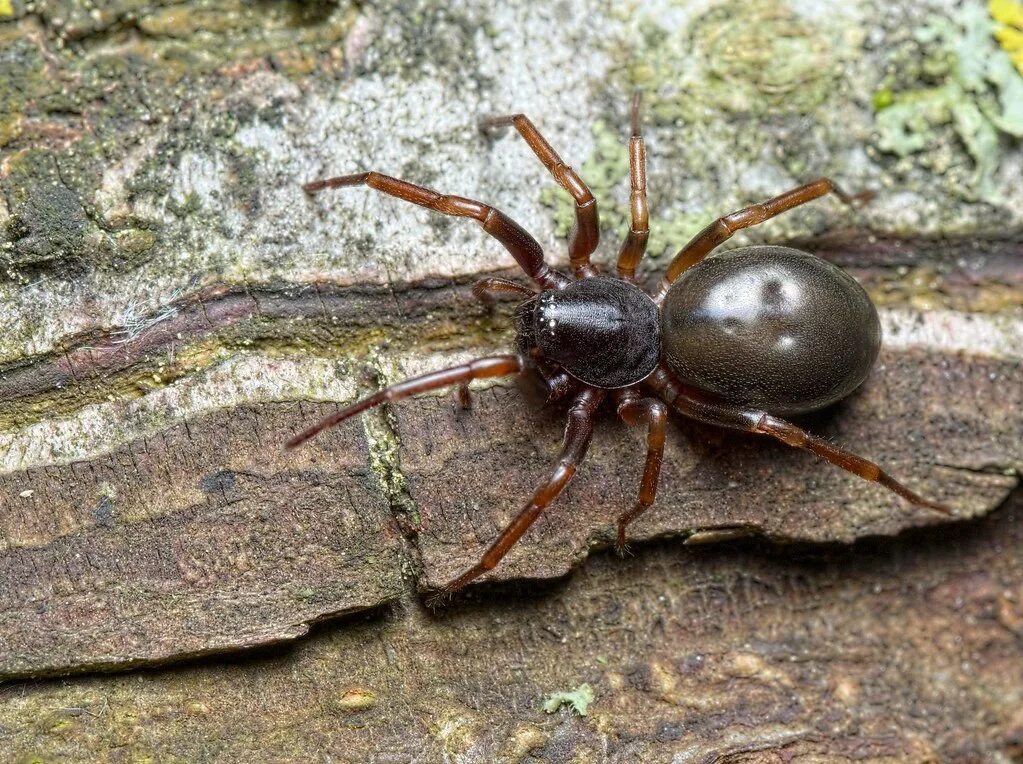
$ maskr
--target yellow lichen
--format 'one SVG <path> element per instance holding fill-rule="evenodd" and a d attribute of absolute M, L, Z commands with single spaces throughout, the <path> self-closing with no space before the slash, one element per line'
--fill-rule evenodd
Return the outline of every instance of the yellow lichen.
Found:
<path fill-rule="evenodd" d="M 1023 75 L 1023 3 L 1018 0 L 989 0 L 989 12 L 992 18 L 998 23 L 994 31 L 994 35 L 1003 49 L 1008 53 L 1018 71 Z"/>
<path fill-rule="evenodd" d="M 336 700 L 336 706 L 339 711 L 346 713 L 352 713 L 366 710 L 373 707 L 377 704 L 377 697 L 375 693 L 368 689 L 360 687 L 355 687 L 344 691 Z"/>

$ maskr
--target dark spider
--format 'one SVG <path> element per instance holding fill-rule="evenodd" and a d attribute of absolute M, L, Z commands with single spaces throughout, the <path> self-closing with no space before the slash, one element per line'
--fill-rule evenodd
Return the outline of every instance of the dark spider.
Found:
<path fill-rule="evenodd" d="M 914 504 L 949 514 L 949 508 L 918 496 L 871 462 L 815 436 L 776 416 L 822 409 L 848 395 L 866 379 L 879 351 L 881 331 L 876 309 L 859 283 L 835 266 L 808 253 L 782 246 L 748 246 L 703 259 L 734 233 L 831 192 L 847 205 L 870 198 L 869 193 L 850 196 L 825 177 L 713 221 L 678 252 L 652 298 L 633 279 L 649 238 L 644 142 L 639 129 L 637 94 L 632 106 L 632 136 L 630 141 L 631 227 L 617 257 L 617 278 L 601 276 L 589 259 L 598 242 L 597 203 L 584 182 L 563 161 L 523 114 L 484 119 L 484 129 L 513 126 L 575 203 L 577 221 L 568 245 L 574 280 L 548 266 L 539 243 L 501 211 L 470 199 L 444 195 L 373 171 L 306 183 L 305 192 L 362 184 L 447 215 L 475 218 L 485 231 L 505 246 L 536 286 L 530 288 L 498 277 L 480 280 L 472 291 L 480 299 L 507 292 L 526 298 L 516 309 L 518 354 L 488 357 L 395 384 L 341 410 L 287 442 L 292 449 L 327 428 L 379 404 L 450 385 L 466 386 L 471 379 L 535 373 L 546 383 L 549 402 L 572 395 L 562 451 L 555 467 L 527 504 L 473 567 L 444 586 L 443 591 L 454 592 L 494 567 L 571 480 L 590 443 L 595 412 L 609 395 L 626 424 L 647 426 L 647 455 L 637 504 L 618 518 L 617 546 L 624 549 L 627 525 L 653 504 L 663 453 L 668 406 L 691 418 L 714 425 L 772 436 L 793 447 L 805 449 L 860 477 L 879 483 Z"/>

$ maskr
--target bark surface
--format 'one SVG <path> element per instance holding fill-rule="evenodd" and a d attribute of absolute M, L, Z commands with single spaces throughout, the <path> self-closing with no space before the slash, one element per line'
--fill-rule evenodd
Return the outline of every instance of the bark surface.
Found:
<path fill-rule="evenodd" d="M 926 3 L 661 2 L 618 8 L 506 3 L 493 13 L 476 4 L 232 2 L 0 3 L 0 683 L 0 750 L 8 760 L 646 761 L 1013 760 L 1023 757 L 1023 505 L 1018 485 L 1023 456 L 1023 117 L 1015 110 L 1023 85 L 985 9 L 936 0 Z M 475 387 L 468 412 L 453 393 L 408 400 L 349 422 L 291 453 L 280 449 L 289 436 L 381 384 L 513 347 L 513 303 L 475 304 L 469 286 L 482 274 L 522 279 L 501 247 L 473 227 L 357 188 L 306 197 L 299 186 L 316 177 L 373 169 L 497 205 L 535 234 L 553 263 L 564 269 L 573 206 L 514 133 L 485 137 L 474 126 L 480 115 L 525 111 L 595 191 L 603 219 L 597 261 L 610 263 L 628 224 L 627 105 L 635 87 L 644 91 L 653 238 L 639 276 L 653 285 L 676 248 L 714 218 L 823 174 L 876 198 L 858 211 L 824 200 L 737 235 L 728 246 L 764 242 L 801 246 L 841 265 L 861 281 L 879 306 L 886 340 L 877 368 L 860 392 L 803 424 L 882 465 L 916 491 L 955 507 L 954 519 L 910 507 L 892 494 L 763 438 L 735 435 L 672 417 L 656 505 L 631 528 L 633 559 L 609 554 L 616 516 L 636 501 L 645 439 L 604 412 L 588 457 L 571 486 L 485 582 L 445 609 L 425 610 L 420 596 L 470 566 L 530 496 L 558 453 L 565 411 L 532 407 L 513 383 Z M 544 700 L 586 684 L 595 693 L 586 714 Z"/>

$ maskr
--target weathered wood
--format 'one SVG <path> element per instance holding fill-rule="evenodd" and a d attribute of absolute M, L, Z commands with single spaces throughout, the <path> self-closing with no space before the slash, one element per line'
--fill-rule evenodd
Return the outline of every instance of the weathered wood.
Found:
<path fill-rule="evenodd" d="M 648 4 L 355 2 L 0 2 L 0 679 L 113 670 L 234 652 L 176 668 L 23 683 L 0 689 L 0 753 L 18 760 L 210 760 L 701 761 L 775 758 L 1009 760 L 1022 756 L 1019 489 L 1023 442 L 1023 185 L 1019 184 L 1020 80 L 994 36 L 985 4 L 667 0 Z M 863 392 L 809 426 L 883 463 L 913 487 L 958 508 L 951 523 L 779 445 L 673 420 L 659 502 L 633 529 L 637 559 L 620 561 L 603 552 L 615 514 L 631 504 L 639 481 L 641 437 L 606 417 L 577 481 L 494 575 L 453 609 L 430 616 L 418 595 L 470 563 L 533 488 L 558 446 L 561 413 L 527 411 L 511 386 L 478 390 L 471 413 L 442 396 L 407 402 L 351 423 L 291 455 L 277 448 L 297 428 L 382 383 L 466 357 L 510 348 L 509 304 L 490 311 L 468 301 L 468 285 L 480 274 L 512 275 L 510 257 L 469 223 L 442 218 L 363 190 L 307 198 L 300 184 L 321 175 L 376 169 L 497 205 L 526 226 L 558 265 L 574 210 L 516 135 L 481 136 L 475 121 L 482 114 L 525 111 L 599 197 L 603 240 L 596 260 L 608 263 L 627 226 L 627 105 L 635 88 L 644 90 L 652 240 L 640 277 L 655 281 L 669 254 L 713 218 L 822 174 L 876 197 L 859 211 L 823 201 L 736 236 L 733 243 L 797 243 L 852 271 L 880 305 L 887 338 L 881 365 Z M 589 681 L 598 691 L 589 719 L 540 712 L 543 696 Z M 686 547 L 743 533 L 767 538 L 699 549 Z"/>
<path fill-rule="evenodd" d="M 566 582 L 548 586 L 480 588 L 470 601 L 431 615 L 414 599 L 370 615 L 350 617 L 287 650 L 239 661 L 212 661 L 157 671 L 0 687 L 0 743 L 13 760 L 106 761 L 157 759 L 253 762 L 271 760 L 518 762 L 826 761 L 1016 761 L 1023 753 L 1023 660 L 1023 504 L 1019 493 L 999 512 L 949 532 L 947 526 L 839 548 L 755 546 L 688 548 L 673 542 L 642 546 L 632 560 L 595 554 Z M 585 719 L 564 708 L 549 716 L 541 708 L 549 693 L 574 689 L 587 681 L 597 695 Z"/>
<path fill-rule="evenodd" d="M 878 371 L 861 392 L 835 410 L 809 420 L 814 430 L 882 463 L 921 492 L 952 505 L 962 519 L 997 507 L 1017 483 L 1016 473 L 1023 468 L 1023 387 L 1019 362 L 912 350 L 883 352 Z M 766 438 L 746 437 L 698 425 L 675 414 L 667 443 L 659 493 L 654 507 L 630 529 L 633 540 L 722 529 L 761 534 L 782 541 L 846 542 L 866 536 L 893 534 L 912 526 L 944 522 L 943 516 L 909 506 L 895 495 Z M 419 538 L 428 583 L 437 587 L 471 564 L 524 503 L 556 456 L 565 417 L 560 410 L 538 413 L 525 410 L 515 392 L 496 391 L 478 396 L 472 413 L 460 412 L 454 398 L 404 402 L 396 408 L 397 434 L 403 445 L 400 468 L 425 527 Z M 595 543 L 611 543 L 615 516 L 635 503 L 644 453 L 642 436 L 616 422 L 610 412 L 602 420 L 588 457 L 565 495 L 537 523 L 493 575 L 503 578 L 560 576 Z"/>
<path fill-rule="evenodd" d="M 357 424 L 342 428 L 310 449 L 285 455 L 280 452 L 281 433 L 295 432 L 295 423 L 324 408 L 268 404 L 258 407 L 240 407 L 172 427 L 91 460 L 0 476 L 0 510 L 5 548 L 0 558 L 0 676 L 122 667 L 294 639 L 323 615 L 374 607 L 396 597 L 402 575 L 401 539 L 369 465 L 364 438 Z"/>
<path fill-rule="evenodd" d="M 377 450 L 376 473 L 359 422 L 351 422 L 292 454 L 280 453 L 285 438 L 331 410 L 333 406 L 246 404 L 185 421 L 91 459 L 9 473 L 0 478 L 4 581 L 0 627 L 7 649 L 0 657 L 0 674 L 8 676 L 137 664 L 287 639 L 305 633 L 309 622 L 394 600 L 400 576 L 422 567 L 420 587 L 437 586 L 472 564 L 527 497 L 555 454 L 563 427 L 561 410 L 535 411 L 514 388 L 496 387 L 476 393 L 474 409 L 463 412 L 453 396 L 416 399 L 396 406 L 392 418 L 398 453 Z M 995 508 L 1014 484 L 1022 462 L 1023 394 L 1017 361 L 916 350 L 885 351 L 876 375 L 859 395 L 811 423 L 816 430 L 882 462 L 921 491 L 951 504 L 963 518 Z M 717 431 L 676 418 L 669 437 L 659 499 L 650 513 L 631 529 L 634 542 L 669 534 L 702 539 L 708 530 L 761 535 L 784 541 L 843 542 L 946 519 L 908 506 L 891 494 L 770 441 Z M 562 575 L 594 544 L 607 545 L 614 517 L 634 500 L 643 457 L 639 439 L 607 414 L 577 481 L 495 572 L 494 579 L 545 578 Z M 407 531 L 416 547 L 403 553 L 398 528 Z"/>

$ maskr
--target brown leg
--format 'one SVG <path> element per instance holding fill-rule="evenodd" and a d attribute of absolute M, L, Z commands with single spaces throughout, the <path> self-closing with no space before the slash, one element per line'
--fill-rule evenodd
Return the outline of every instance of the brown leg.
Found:
<path fill-rule="evenodd" d="M 472 405 L 472 401 L 471 394 L 468 382 L 462 382 L 458 384 L 457 391 L 457 397 L 461 408 L 467 411 L 471 409 Z"/>
<path fill-rule="evenodd" d="M 480 127 L 485 130 L 513 126 L 556 180 L 574 198 L 576 209 L 576 224 L 570 237 L 569 247 L 570 261 L 576 275 L 581 278 L 596 275 L 596 268 L 590 264 L 590 256 L 597 246 L 599 235 L 598 214 L 596 200 L 586 185 L 571 167 L 567 166 L 529 119 L 523 113 L 485 118 L 480 121 Z"/>
<path fill-rule="evenodd" d="M 667 409 L 664 403 L 655 398 L 640 398 L 636 393 L 620 393 L 617 410 L 620 417 L 630 426 L 637 426 L 645 423 L 648 427 L 647 442 L 647 455 L 637 504 L 630 510 L 619 516 L 616 543 L 619 553 L 624 553 L 626 546 L 626 526 L 650 507 L 654 501 L 663 457 L 667 416 Z"/>
<path fill-rule="evenodd" d="M 606 395 L 606 391 L 588 388 L 579 394 L 570 408 L 561 454 L 553 471 L 535 493 L 529 502 L 502 532 L 481 558 L 480 562 L 442 587 L 441 594 L 453 593 L 493 568 L 541 514 L 557 497 L 572 478 L 585 455 L 592 435 L 594 414 Z"/>
<path fill-rule="evenodd" d="M 647 202 L 646 163 L 645 145 L 640 131 L 639 118 L 640 94 L 636 92 L 632 105 L 632 135 L 629 148 L 631 193 L 630 193 L 631 227 L 619 251 L 617 265 L 617 271 L 620 278 L 633 282 L 636 268 L 646 250 L 649 233 L 649 218 Z"/>
<path fill-rule="evenodd" d="M 845 470 L 866 480 L 878 483 L 915 505 L 923 507 L 948 515 L 953 513 L 951 509 L 943 505 L 923 498 L 896 480 L 874 463 L 853 453 L 840 448 L 764 411 L 733 406 L 712 401 L 678 385 L 663 369 L 656 369 L 649 379 L 650 383 L 667 403 L 681 413 L 694 419 L 718 426 L 769 435 L 793 447 L 808 451 Z"/>
<path fill-rule="evenodd" d="M 828 193 L 834 193 L 845 205 L 870 200 L 873 192 L 864 192 L 854 195 L 847 194 L 828 178 L 823 177 L 791 190 L 762 203 L 753 205 L 719 218 L 693 237 L 676 255 L 667 268 L 661 287 L 655 299 L 661 302 L 670 285 L 687 269 L 701 261 L 709 252 L 732 236 L 736 231 L 756 225 L 787 211 L 818 198 Z"/>
<path fill-rule="evenodd" d="M 580 384 L 576 379 L 563 370 L 557 370 L 546 374 L 543 376 L 547 392 L 544 402 L 545 406 L 555 403 L 563 399 L 573 392 L 577 390 Z"/>
<path fill-rule="evenodd" d="M 452 216 L 473 218 L 479 222 L 485 231 L 500 242 L 512 255 L 528 276 L 544 289 L 562 288 L 569 280 L 549 267 L 545 262 L 541 247 L 527 232 L 502 212 L 480 202 L 458 196 L 442 195 L 426 188 L 375 172 L 365 172 L 351 175 L 334 177 L 307 183 L 302 188 L 309 194 L 323 189 L 361 185 L 365 185 L 400 199 Z"/>
<path fill-rule="evenodd" d="M 534 296 L 536 292 L 527 287 L 510 280 L 493 277 L 480 279 L 471 287 L 475 298 L 487 304 L 493 303 L 496 294 L 515 294 L 526 298 Z"/>
<path fill-rule="evenodd" d="M 430 373 L 392 385 L 352 404 L 312 426 L 287 442 L 285 448 L 294 448 L 317 435 L 324 430 L 382 403 L 396 401 L 419 393 L 468 382 L 475 379 L 519 374 L 531 365 L 530 360 L 518 355 L 501 355 L 474 360 L 468 363 Z"/>

